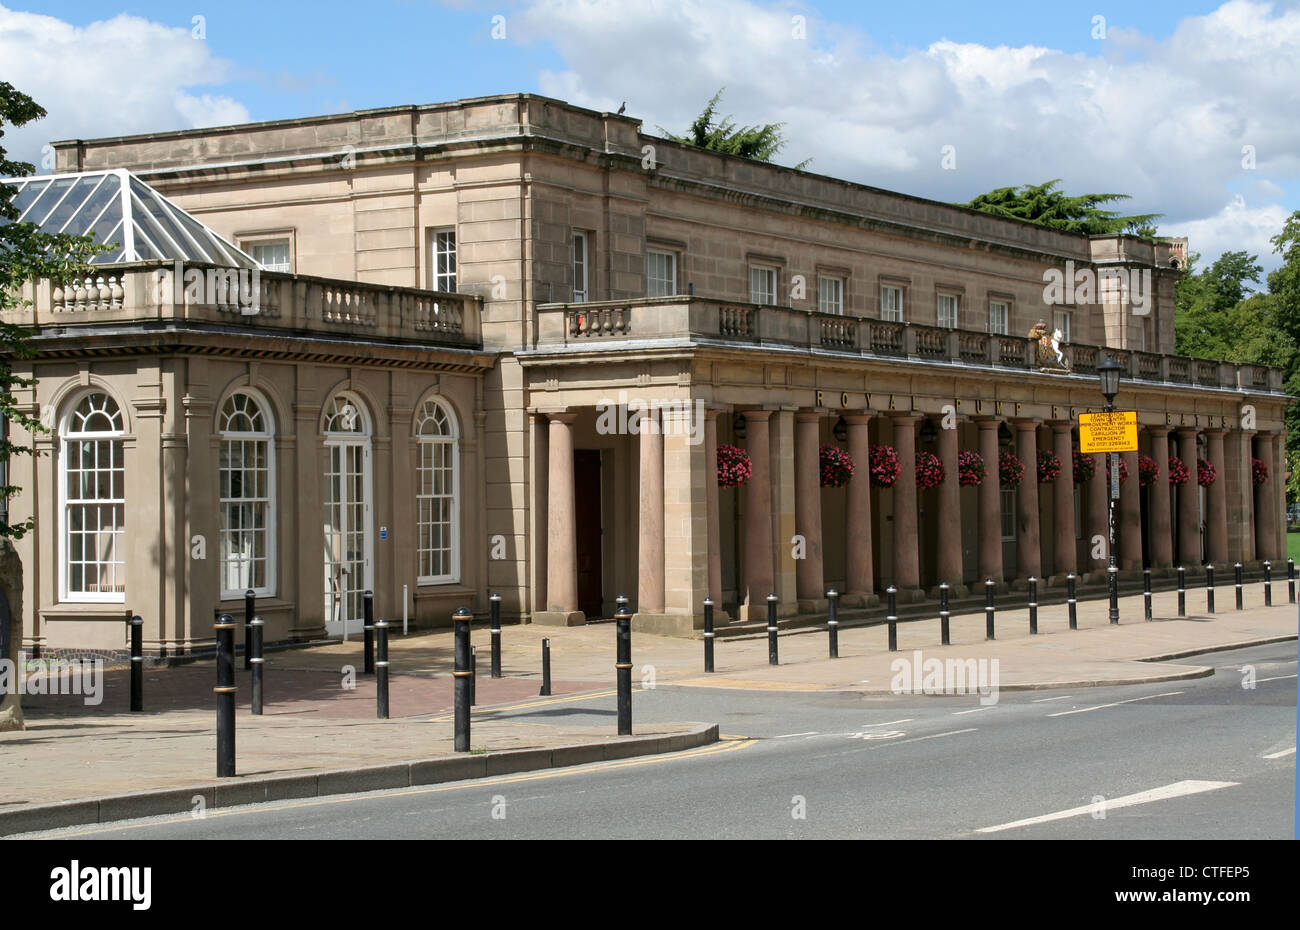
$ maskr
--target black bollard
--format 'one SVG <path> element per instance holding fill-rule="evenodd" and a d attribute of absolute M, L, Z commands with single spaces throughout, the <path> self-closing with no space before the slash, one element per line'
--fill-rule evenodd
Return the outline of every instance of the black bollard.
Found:
<path fill-rule="evenodd" d="M 235 709 L 236 689 L 234 677 L 234 639 L 235 621 L 230 614 L 221 614 L 215 625 L 217 643 L 216 656 L 217 685 L 214 689 L 217 702 L 217 777 L 235 777 Z"/>
<path fill-rule="evenodd" d="M 1144 619 L 1151 622 L 1153 618 L 1151 577 L 1151 573 L 1150 569 L 1143 569 L 1143 576 L 1144 604 Z"/>
<path fill-rule="evenodd" d="M 501 629 L 500 612 L 501 596 L 495 593 L 490 595 L 491 669 L 490 674 L 492 678 L 498 679 L 502 678 L 501 663 Z"/>
<path fill-rule="evenodd" d="M 1239 611 L 1243 609 L 1243 568 L 1241 562 L 1236 562 L 1234 568 L 1235 596 L 1235 609 Z"/>
<path fill-rule="evenodd" d="M 1263 561 L 1264 585 L 1264 606 L 1272 606 L 1271 579 L 1271 562 L 1267 560 Z"/>
<path fill-rule="evenodd" d="M 374 674 L 373 608 L 373 592 L 367 589 L 363 594 L 363 674 Z"/>
<path fill-rule="evenodd" d="M 1186 577 L 1185 567 L 1181 565 L 1177 567 L 1178 601 L 1178 617 L 1186 617 Z"/>
<path fill-rule="evenodd" d="M 551 696 L 551 674 L 550 651 L 550 639 L 545 637 L 542 641 L 542 684 L 539 693 L 540 696 Z"/>
<path fill-rule="evenodd" d="M 380 619 L 375 625 L 376 647 L 376 683 L 377 719 L 389 719 L 389 670 L 388 647 L 388 622 L 384 619 Z"/>
<path fill-rule="evenodd" d="M 618 735 L 632 735 L 631 681 L 632 668 L 630 642 L 630 627 L 631 613 L 625 605 L 616 610 L 616 657 Z"/>
<path fill-rule="evenodd" d="M 1073 573 L 1067 574 L 1067 597 L 1068 619 L 1069 629 L 1074 630 L 1078 630 L 1077 611 L 1077 576 Z"/>
<path fill-rule="evenodd" d="M 897 590 L 895 586 L 891 585 L 886 589 L 888 613 L 887 617 L 888 633 L 888 651 L 897 651 L 897 605 L 896 600 Z"/>
<path fill-rule="evenodd" d="M 471 706 L 477 705 L 476 692 L 477 666 L 477 659 L 476 646 L 470 645 L 470 702 Z"/>
<path fill-rule="evenodd" d="M 948 583 L 944 582 L 939 585 L 940 596 L 941 645 L 950 645 L 950 607 L 949 603 L 950 587 Z"/>
<path fill-rule="evenodd" d="M 254 615 L 255 605 L 255 593 L 253 589 L 247 589 L 244 598 L 244 670 L 251 670 L 251 659 L 252 639 L 251 622 Z"/>
<path fill-rule="evenodd" d="M 769 665 L 779 665 L 778 655 L 777 596 L 770 593 L 767 598 L 767 627 L 769 651 Z"/>
<path fill-rule="evenodd" d="M 143 663 L 142 636 L 143 618 L 134 615 L 130 620 L 131 673 L 130 682 L 130 712 L 143 712 Z"/>
<path fill-rule="evenodd" d="M 995 582 L 991 579 L 986 579 L 985 587 L 986 641 L 995 639 L 994 630 L 995 619 L 994 592 Z"/>
<path fill-rule="evenodd" d="M 1031 636 L 1038 634 L 1038 605 L 1037 601 L 1038 585 L 1037 577 L 1031 576 L 1028 580 L 1029 592 L 1029 627 Z"/>
<path fill-rule="evenodd" d="M 251 644 L 252 656 L 250 660 L 251 667 L 252 711 L 253 715 L 262 715 L 264 699 L 263 687 L 264 665 L 263 649 L 264 641 L 264 622 L 262 617 L 255 615 L 250 625 L 252 631 Z"/>
<path fill-rule="evenodd" d="M 703 603 L 704 613 L 704 671 L 711 674 L 714 670 L 714 603 L 711 597 L 706 597 Z"/>
<path fill-rule="evenodd" d="M 468 752 L 470 748 L 470 657 L 470 622 L 472 615 L 468 608 L 460 607 L 453 613 L 454 634 L 454 752 Z"/>
<path fill-rule="evenodd" d="M 1296 593 L 1296 583 L 1295 560 L 1289 558 L 1287 563 L 1288 593 L 1289 603 L 1296 603 L 1297 598 Z"/>
<path fill-rule="evenodd" d="M 1118 592 L 1118 576 L 1119 568 L 1112 563 L 1108 568 L 1109 622 L 1114 625 L 1119 625 Z"/>
<path fill-rule="evenodd" d="M 1206 564 L 1206 588 L 1207 610 L 1210 614 L 1215 613 L 1214 599 L 1215 595 L 1214 589 L 1215 585 L 1214 578 L 1214 566 L 1211 564 Z"/>
<path fill-rule="evenodd" d="M 828 624 L 829 658 L 835 659 L 839 657 L 838 648 L 838 603 L 839 595 L 836 590 L 832 589 L 827 592 L 828 610 Z"/>

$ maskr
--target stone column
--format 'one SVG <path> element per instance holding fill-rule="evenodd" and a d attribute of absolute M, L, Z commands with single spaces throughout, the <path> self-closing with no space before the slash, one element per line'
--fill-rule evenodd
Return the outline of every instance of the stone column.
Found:
<path fill-rule="evenodd" d="M 1102 578 L 1108 567 L 1109 525 L 1109 488 L 1106 469 L 1107 454 L 1092 454 L 1095 466 L 1092 479 L 1087 482 L 1087 537 L 1085 541 L 1088 552 L 1088 569 L 1090 573 L 1099 573 Z M 1103 541 L 1102 545 L 1097 545 L 1098 538 Z"/>
<path fill-rule="evenodd" d="M 848 431 L 848 452 L 855 465 L 855 474 L 847 489 L 846 526 L 845 538 L 846 554 L 846 597 L 854 599 L 853 606 L 866 606 L 874 597 L 872 521 L 869 468 L 869 425 L 872 414 L 868 412 L 844 415 Z"/>
<path fill-rule="evenodd" d="M 894 444 L 901 468 L 899 476 L 894 486 L 893 548 L 895 571 L 893 582 L 897 587 L 900 601 L 917 598 L 919 591 L 919 547 L 917 497 L 915 469 L 915 425 L 919 418 L 915 415 L 891 416 L 894 434 Z"/>
<path fill-rule="evenodd" d="M 1273 435 L 1261 434 L 1255 438 L 1252 456 L 1266 463 L 1269 469 L 1268 481 L 1261 485 L 1253 485 L 1253 463 L 1248 463 L 1249 469 L 1246 480 L 1252 482 L 1254 499 L 1255 549 L 1257 559 L 1277 561 L 1281 556 L 1274 548 L 1277 537 L 1277 515 L 1274 505 L 1277 476 L 1273 453 Z"/>
<path fill-rule="evenodd" d="M 1207 546 L 1209 561 L 1219 568 L 1229 563 L 1228 547 L 1225 461 L 1224 448 L 1224 431 L 1220 429 L 1207 430 L 1207 458 L 1214 467 L 1217 475 L 1216 480 L 1207 489 Z M 1192 471 L 1194 481 L 1196 471 Z"/>
<path fill-rule="evenodd" d="M 1061 471 L 1053 486 L 1054 546 L 1054 573 L 1062 580 L 1066 574 L 1077 571 L 1076 539 L 1072 458 L 1072 422 L 1053 423 L 1054 453 L 1061 462 Z"/>
<path fill-rule="evenodd" d="M 1152 456 L 1159 470 L 1159 477 L 1148 493 L 1150 528 L 1149 537 L 1151 545 L 1150 561 L 1153 571 L 1170 568 L 1173 564 L 1172 522 L 1170 510 L 1168 436 L 1170 430 L 1166 427 L 1147 427 L 1151 440 Z"/>
<path fill-rule="evenodd" d="M 772 410 L 768 423 L 770 504 L 772 515 L 773 591 L 778 597 L 778 618 L 798 613 L 797 572 L 797 561 L 794 557 L 794 537 L 796 533 L 796 478 L 795 417 L 796 407 L 783 405 Z"/>
<path fill-rule="evenodd" d="M 663 613 L 665 604 L 664 597 L 664 440 L 660 425 L 660 410 L 653 409 L 642 414 L 639 424 L 640 437 L 638 570 L 638 600 L 636 610 L 638 614 Z"/>
<path fill-rule="evenodd" d="M 1025 474 L 1017 494 L 1017 578 L 1042 577 L 1041 550 L 1041 534 L 1039 516 L 1039 499 L 1037 477 L 1037 428 L 1040 421 L 1035 419 L 1014 421 L 1017 444 L 1017 455 L 1025 466 Z"/>
<path fill-rule="evenodd" d="M 1120 453 L 1120 457 L 1127 467 L 1128 480 L 1121 484 L 1121 496 L 1117 518 L 1120 522 L 1117 531 L 1117 541 L 1120 546 L 1120 567 L 1124 570 L 1141 570 L 1143 566 L 1143 545 L 1141 529 L 1140 482 L 1137 451 Z"/>
<path fill-rule="evenodd" d="M 745 536 L 743 602 L 740 609 L 741 619 L 754 620 L 766 618 L 766 596 L 773 592 L 774 572 L 772 541 L 773 524 L 771 504 L 769 422 L 771 410 L 745 410 L 744 414 L 746 423 L 746 446 L 752 465 L 752 475 L 745 485 Z"/>
<path fill-rule="evenodd" d="M 663 408 L 662 470 L 663 474 L 663 612 L 652 614 L 639 612 L 632 618 L 632 629 L 666 635 L 689 636 L 703 626 L 703 600 L 708 595 L 709 553 L 711 547 L 707 535 L 707 487 L 705 438 L 702 412 L 699 407 L 676 405 Z"/>
<path fill-rule="evenodd" d="M 1188 471 L 1189 479 L 1177 488 L 1178 521 L 1178 563 L 1190 570 L 1202 564 L 1201 560 L 1199 500 L 1199 486 L 1197 480 L 1197 470 L 1196 429 L 1178 429 L 1177 434 L 1179 456 Z"/>
<path fill-rule="evenodd" d="M 1000 584 L 1005 578 L 1002 554 L 1001 509 L 999 471 L 998 466 L 1000 421 L 996 419 L 982 419 L 978 421 L 980 451 L 985 467 L 985 478 L 979 489 L 979 570 L 981 579 L 991 579 Z"/>
<path fill-rule="evenodd" d="M 534 612 L 533 622 L 546 625 L 582 625 L 586 619 L 578 608 L 577 567 L 576 509 L 572 425 L 576 412 L 560 411 L 544 411 L 548 420 L 548 437 L 547 536 L 548 546 L 546 611 Z"/>
<path fill-rule="evenodd" d="M 956 423 L 952 429 L 943 428 L 939 431 L 938 452 L 944 471 L 944 480 L 937 490 L 940 527 L 937 558 L 938 580 L 949 584 L 951 597 L 965 596 L 966 589 L 962 581 L 964 574 L 962 543 L 962 521 L 958 464 L 959 448 L 959 430 Z"/>
<path fill-rule="evenodd" d="M 707 586 L 708 596 L 715 602 L 715 617 L 722 617 L 722 587 L 721 534 L 719 504 L 719 489 L 717 479 L 717 419 L 720 409 L 705 410 L 705 467 L 706 529 L 708 541 L 708 567 Z"/>
<path fill-rule="evenodd" d="M 801 612 L 815 610 L 824 595 L 822 527 L 819 449 L 820 414 L 815 411 L 799 411 L 795 418 L 795 486 L 796 532 L 804 541 L 804 557 L 796 562 L 796 590 Z"/>
<path fill-rule="evenodd" d="M 1284 432 L 1279 431 L 1273 435 L 1273 460 L 1271 465 L 1270 485 L 1273 490 L 1273 509 L 1276 536 L 1273 547 L 1279 560 L 1285 560 L 1288 551 L 1286 522 L 1284 516 L 1286 505 L 1285 494 L 1286 472 L 1287 465 Z"/>

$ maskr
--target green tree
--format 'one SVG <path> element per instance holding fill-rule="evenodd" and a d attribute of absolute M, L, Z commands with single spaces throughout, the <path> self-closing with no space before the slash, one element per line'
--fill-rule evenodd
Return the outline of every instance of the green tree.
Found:
<path fill-rule="evenodd" d="M 1117 211 L 1105 209 L 1103 205 L 1129 199 L 1131 195 L 1111 193 L 1094 193 L 1072 196 L 1058 189 L 1062 179 L 1054 179 L 1041 184 L 999 188 L 978 196 L 963 206 L 999 216 L 1027 221 L 1053 228 L 1090 235 L 1115 234 L 1125 232 L 1151 239 L 1157 237 L 1153 222 L 1163 214 L 1122 215 Z"/>
<path fill-rule="evenodd" d="M 730 115 L 719 118 L 717 114 L 719 103 L 725 88 L 721 88 L 708 102 L 702 112 L 691 125 L 684 136 L 677 136 L 662 127 L 658 128 L 671 140 L 682 144 L 695 146 L 726 154 L 769 162 L 788 143 L 782 131 L 785 124 L 781 123 L 737 127 Z M 811 163 L 812 159 L 807 159 L 794 167 L 801 169 Z"/>
<path fill-rule="evenodd" d="M 1191 255 L 1187 271 L 1175 284 L 1175 351 L 1182 355 L 1238 361 L 1248 361 L 1239 357 L 1243 320 L 1240 306 L 1246 296 L 1248 283 L 1259 283 L 1263 272 L 1257 256 L 1241 251 L 1224 252 L 1209 268 L 1199 272 L 1194 271 L 1200 255 Z M 1271 303 L 1260 304 L 1256 302 L 1245 315 L 1251 319 L 1269 319 L 1274 312 Z"/>

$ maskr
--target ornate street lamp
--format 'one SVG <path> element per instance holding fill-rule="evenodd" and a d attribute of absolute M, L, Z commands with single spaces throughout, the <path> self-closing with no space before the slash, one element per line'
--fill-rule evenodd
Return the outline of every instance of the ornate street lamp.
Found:
<path fill-rule="evenodd" d="M 1118 570 L 1116 550 L 1115 505 L 1120 495 L 1120 471 L 1118 453 L 1108 452 L 1110 481 L 1108 514 L 1109 534 L 1109 558 L 1108 579 L 1109 601 L 1109 619 L 1112 624 L 1119 624 L 1118 599 Z M 1097 366 L 1101 392 L 1106 399 L 1106 412 L 1111 413 L 1115 412 L 1114 400 L 1118 393 L 1123 366 L 1115 360 L 1113 356 L 1109 356 Z"/>

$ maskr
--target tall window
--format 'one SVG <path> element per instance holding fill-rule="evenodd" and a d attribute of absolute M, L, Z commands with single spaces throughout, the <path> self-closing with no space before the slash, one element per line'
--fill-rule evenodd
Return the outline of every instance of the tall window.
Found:
<path fill-rule="evenodd" d="M 674 296 L 677 292 L 677 280 L 676 257 L 674 253 L 655 250 L 646 250 L 647 297 Z"/>
<path fill-rule="evenodd" d="M 65 596 L 72 601 L 124 601 L 125 583 L 123 434 L 125 420 L 116 402 L 104 392 L 92 392 L 82 397 L 62 423 L 61 454 L 63 500 L 61 544 L 62 585 Z"/>
<path fill-rule="evenodd" d="M 417 414 L 415 429 L 417 441 L 417 550 L 419 583 L 445 583 L 459 581 L 458 506 L 459 494 L 458 441 L 455 421 L 449 409 L 437 400 L 429 399 L 424 402 Z"/>
<path fill-rule="evenodd" d="M 1063 341 L 1067 343 L 1071 342 L 1071 313 L 1067 310 L 1055 310 L 1053 314 L 1053 324 L 1054 330 L 1059 329 L 1062 334 Z"/>
<path fill-rule="evenodd" d="M 245 244 L 246 250 L 251 257 L 269 271 L 287 273 L 291 271 L 291 253 L 290 240 L 287 238 L 262 240 Z"/>
<path fill-rule="evenodd" d="M 750 286 L 751 292 L 750 301 L 757 304 L 776 305 L 776 290 L 777 272 L 775 268 L 766 266 L 750 266 Z"/>
<path fill-rule="evenodd" d="M 219 524 L 221 595 L 223 599 L 240 597 L 250 588 L 260 595 L 272 595 L 274 579 L 274 512 L 273 426 L 266 406 L 250 393 L 238 392 L 231 395 L 222 406 L 218 423 L 221 439 L 219 465 Z"/>
<path fill-rule="evenodd" d="M 573 302 L 583 302 L 588 300 L 588 238 L 586 233 L 574 231 L 573 236 Z"/>
<path fill-rule="evenodd" d="M 947 328 L 956 328 L 958 324 L 958 299 L 956 295 L 940 294 L 937 297 L 937 326 Z"/>
<path fill-rule="evenodd" d="M 821 276 L 818 279 L 818 295 L 819 311 L 823 313 L 843 315 L 844 311 L 844 282 L 842 278 Z"/>
<path fill-rule="evenodd" d="M 1016 523 L 1017 489 L 1013 488 L 1008 489 L 1004 488 L 1000 490 L 1001 512 L 1001 531 L 1002 539 L 1008 541 L 1016 539 Z"/>
<path fill-rule="evenodd" d="M 886 285 L 881 286 L 881 320 L 903 323 L 903 291 L 901 287 Z"/>
<path fill-rule="evenodd" d="M 455 230 L 441 230 L 434 233 L 433 242 L 433 252 L 431 266 L 434 273 L 433 290 L 454 293 L 457 288 L 456 241 Z"/>
<path fill-rule="evenodd" d="M 1009 304 L 999 301 L 990 301 L 989 332 L 993 334 L 1009 335 Z"/>

